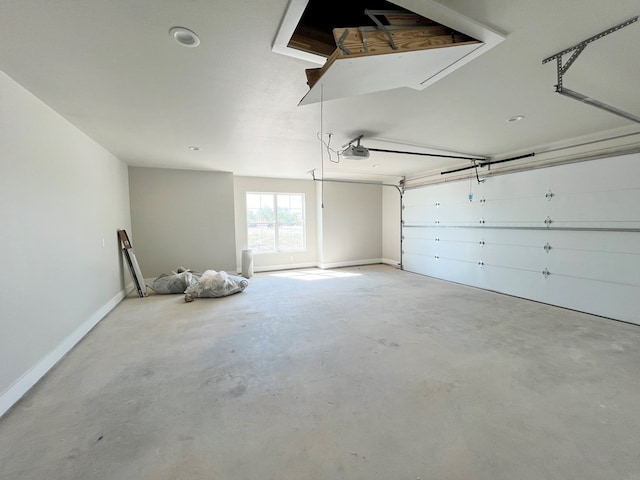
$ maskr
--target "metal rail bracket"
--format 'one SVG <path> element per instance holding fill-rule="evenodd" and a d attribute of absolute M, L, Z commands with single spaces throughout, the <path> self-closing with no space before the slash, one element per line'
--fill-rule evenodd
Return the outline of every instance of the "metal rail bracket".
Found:
<path fill-rule="evenodd" d="M 557 77 L 556 92 L 562 95 L 603 110 L 635 122 L 640 123 L 640 117 L 607 104 L 567 88 L 563 84 L 563 77 L 579 56 L 589 44 L 636 22 L 640 17 L 636 16 L 628 20 L 588 38 L 577 44 L 548 57 L 542 61 L 543 65 L 555 59 L 557 64 Z M 568 60 L 563 65 L 563 55 L 571 54 Z"/>
<path fill-rule="evenodd" d="M 351 51 L 344 45 L 344 42 L 348 35 L 350 30 L 347 27 L 343 33 L 340 38 L 337 42 L 337 46 L 345 53 L 343 54 L 350 55 Z"/>
<path fill-rule="evenodd" d="M 392 11 L 378 10 L 373 10 L 365 9 L 365 14 L 375 23 L 379 30 L 383 31 L 386 35 L 390 45 L 393 50 L 397 50 L 398 48 L 394 41 L 393 37 L 389 29 L 378 20 L 377 15 L 384 15 L 390 13 L 397 13 Z"/>

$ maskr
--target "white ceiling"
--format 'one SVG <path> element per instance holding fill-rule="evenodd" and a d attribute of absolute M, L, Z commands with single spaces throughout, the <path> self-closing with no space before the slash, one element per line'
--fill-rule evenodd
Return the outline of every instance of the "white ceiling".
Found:
<path fill-rule="evenodd" d="M 274 53 L 271 49 L 289 0 L 127 0 L 0 0 L 0 69 L 129 165 L 228 171 L 238 175 L 307 178 L 309 169 L 321 169 L 321 145 L 317 138 L 321 125 L 320 105 L 296 106 L 307 90 L 304 69 L 316 65 Z M 431 151 L 420 147 L 498 158 L 540 149 L 566 139 L 640 130 L 640 125 L 553 93 L 557 73 L 554 62 L 542 66 L 542 59 L 640 13 L 639 0 L 537 0 L 441 0 L 444 5 L 507 35 L 503 43 L 423 91 L 401 89 L 324 102 L 322 131 L 333 133 L 332 145 L 337 147 L 361 133 L 365 146 L 397 150 Z M 565 77 L 565 86 L 640 116 L 640 56 L 640 21 L 588 46 Z M 370 160 L 332 163 L 323 157 L 326 176 L 382 179 L 460 165 L 460 161 L 372 152 Z M 174 43 L 167 31 L 174 26 L 184 26 L 200 34 L 201 46 L 187 49 Z M 421 0 L 396 0 L 399 5 L 427 16 Z M 522 122 L 507 123 L 507 117 L 525 115 Z M 196 152 L 188 150 L 193 144 L 202 148 Z"/>

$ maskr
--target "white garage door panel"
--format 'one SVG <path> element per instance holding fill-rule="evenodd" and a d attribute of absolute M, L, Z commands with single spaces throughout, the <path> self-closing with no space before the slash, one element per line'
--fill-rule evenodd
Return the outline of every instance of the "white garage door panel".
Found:
<path fill-rule="evenodd" d="M 499 292 L 524 298 L 540 301 L 547 288 L 547 283 L 542 273 L 543 272 L 529 271 L 501 267 L 483 266 L 484 277 L 486 281 L 486 288 Z M 530 295 L 532 291 L 536 294 L 534 296 Z"/>
<path fill-rule="evenodd" d="M 403 255 L 403 268 L 408 271 L 412 272 L 444 279 L 448 279 L 437 269 L 437 261 L 434 257 L 434 255 L 423 254 L 417 254 L 408 252 Z"/>
<path fill-rule="evenodd" d="M 413 253 L 423 255 L 436 255 L 436 247 L 435 243 L 433 239 L 405 237 L 403 244 L 403 250 L 405 255 Z"/>
<path fill-rule="evenodd" d="M 479 260 L 477 253 L 477 246 L 471 243 L 453 242 L 444 242 L 442 241 L 437 243 L 436 251 L 439 252 L 440 257 L 449 259 L 455 261 L 477 263 Z"/>
<path fill-rule="evenodd" d="M 545 227 L 544 221 L 548 215 L 548 204 L 542 195 L 541 197 L 517 198 L 492 201 L 488 199 L 484 211 L 483 217 L 487 225 L 492 226 L 535 227 Z"/>
<path fill-rule="evenodd" d="M 638 256 L 614 252 L 599 252 L 555 249 L 550 252 L 547 259 L 547 267 L 554 275 L 561 275 L 583 279 L 592 279 L 601 282 L 624 285 L 634 285 L 640 288 L 640 273 L 638 269 Z"/>
<path fill-rule="evenodd" d="M 638 190 L 627 189 L 625 190 L 616 190 L 585 192 L 571 194 L 557 193 L 549 203 L 549 216 L 553 221 L 552 225 L 558 227 L 619 228 L 640 228 L 640 207 L 633 203 L 638 201 Z M 637 215 L 629 215 L 635 211 Z"/>
<path fill-rule="evenodd" d="M 538 249 L 508 245 L 486 245 L 482 254 L 482 261 L 486 264 L 501 267 L 506 267 L 514 269 L 531 270 L 538 272 L 542 272 L 545 267 L 545 252 L 542 248 Z"/>
<path fill-rule="evenodd" d="M 477 278 L 477 266 L 470 263 L 446 259 L 437 259 L 433 256 L 424 256 L 407 254 L 403 260 L 405 269 L 412 272 L 460 283 L 461 278 L 469 279 L 469 282 L 465 282 L 466 284 L 476 286 Z"/>
<path fill-rule="evenodd" d="M 639 288 L 621 285 L 614 285 L 604 284 L 600 282 L 555 276 L 552 274 L 547 278 L 549 287 L 547 296 L 538 300 L 547 303 L 633 323 L 640 324 L 640 314 L 637 309 L 638 303 Z"/>
<path fill-rule="evenodd" d="M 403 228 L 405 254 L 402 261 L 406 270 L 560 306 L 640 324 L 640 154 L 627 155 L 487 178 L 484 184 L 471 186 L 474 194 L 472 203 L 466 198 L 470 189 L 469 181 L 464 181 L 410 190 L 405 193 L 404 203 L 413 207 L 405 209 L 405 224 L 424 222 L 426 228 Z M 547 217 L 552 221 L 548 229 L 543 222 Z"/>
<path fill-rule="evenodd" d="M 493 229 L 488 227 L 480 230 L 483 232 L 483 239 L 488 246 L 490 244 L 499 246 L 504 245 L 509 245 L 520 246 L 530 248 L 539 248 L 542 252 L 548 239 L 549 232 L 545 229 L 541 230 L 511 229 Z"/>
<path fill-rule="evenodd" d="M 474 225 L 478 223 L 479 216 L 472 211 L 468 204 L 462 203 L 448 203 L 441 205 L 438 209 L 436 221 L 437 219 L 441 225 L 446 226 Z"/>
<path fill-rule="evenodd" d="M 633 256 L 640 256 L 640 232 L 611 232 L 589 231 L 566 231 L 556 232 L 552 230 L 549 234 L 548 240 L 552 249 L 563 250 L 569 249 L 578 251 L 607 253 L 609 252 L 629 254 Z"/>
<path fill-rule="evenodd" d="M 437 216 L 437 210 L 435 206 L 426 203 L 424 206 L 416 205 L 410 205 L 405 202 L 403 210 L 403 219 L 406 224 L 421 225 L 433 225 Z"/>

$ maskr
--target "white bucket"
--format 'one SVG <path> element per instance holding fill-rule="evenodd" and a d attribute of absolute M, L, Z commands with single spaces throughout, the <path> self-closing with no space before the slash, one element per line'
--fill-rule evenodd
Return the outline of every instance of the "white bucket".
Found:
<path fill-rule="evenodd" d="M 252 250 L 242 250 L 242 276 L 246 278 L 251 278 L 254 274 L 253 259 L 253 255 Z"/>

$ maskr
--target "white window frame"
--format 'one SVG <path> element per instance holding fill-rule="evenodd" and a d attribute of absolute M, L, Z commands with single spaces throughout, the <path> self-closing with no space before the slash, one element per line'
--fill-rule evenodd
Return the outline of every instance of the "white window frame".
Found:
<path fill-rule="evenodd" d="M 248 248 L 253 250 L 253 254 L 272 254 L 283 253 L 306 252 L 306 213 L 305 194 L 298 192 L 268 192 L 253 191 L 245 193 L 245 198 L 246 205 L 245 212 L 245 226 L 247 230 L 247 238 Z M 274 215 L 274 250 L 258 250 L 252 247 L 249 243 L 249 206 L 248 195 L 270 195 L 273 197 Z M 301 200 L 301 208 L 302 248 L 292 249 L 281 249 L 279 240 L 280 234 L 281 223 L 278 218 L 278 195 L 298 196 Z"/>

